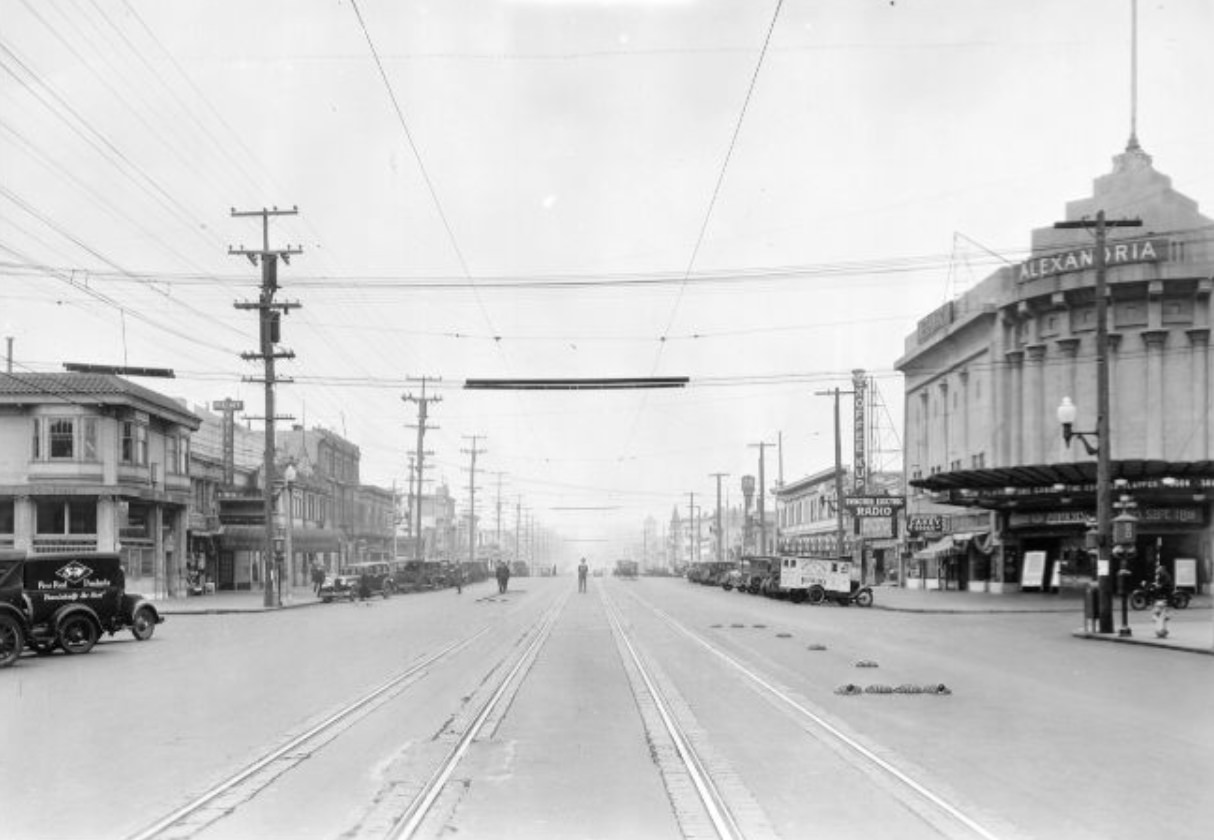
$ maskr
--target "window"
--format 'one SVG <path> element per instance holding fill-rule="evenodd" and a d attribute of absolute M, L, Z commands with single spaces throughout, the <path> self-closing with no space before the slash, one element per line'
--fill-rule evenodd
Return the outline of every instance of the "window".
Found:
<path fill-rule="evenodd" d="M 36 503 L 36 533 L 46 535 L 85 534 L 96 534 L 96 503 L 91 499 L 75 500 L 53 499 L 42 499 Z"/>
<path fill-rule="evenodd" d="M 179 465 L 179 459 L 180 441 L 176 436 L 170 435 L 165 436 L 165 451 L 166 473 L 180 474 Z"/>
<path fill-rule="evenodd" d="M 1148 321 L 1146 300 L 1141 299 L 1114 301 L 1112 307 L 1112 320 L 1115 327 L 1147 326 Z"/>
<path fill-rule="evenodd" d="M 147 425 L 128 420 L 120 423 L 120 459 L 122 463 L 137 465 L 147 465 Z"/>
<path fill-rule="evenodd" d="M 15 503 L 13 499 L 0 499 L 0 534 L 11 534 L 15 533 Z"/>
<path fill-rule="evenodd" d="M 74 440 L 75 432 L 73 420 L 69 418 L 51 418 L 48 423 L 48 450 L 49 458 L 57 460 L 71 460 L 74 456 Z"/>
<path fill-rule="evenodd" d="M 82 459 L 88 461 L 94 461 L 98 460 L 97 444 L 97 422 L 96 418 L 84 418 L 80 421 L 81 431 L 81 441 Z"/>
<path fill-rule="evenodd" d="M 1162 324 L 1193 324 L 1194 315 L 1193 298 L 1171 297 L 1165 297 L 1162 306 Z"/>

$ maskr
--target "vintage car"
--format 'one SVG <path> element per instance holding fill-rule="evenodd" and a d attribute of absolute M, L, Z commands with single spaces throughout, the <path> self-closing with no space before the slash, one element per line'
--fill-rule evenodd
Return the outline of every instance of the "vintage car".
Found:
<path fill-rule="evenodd" d="M 320 587 L 318 595 L 323 602 L 330 603 L 334 601 L 347 600 L 352 601 L 359 597 L 359 579 L 357 575 L 342 575 L 327 575 Z"/>
<path fill-rule="evenodd" d="M 366 598 L 377 595 L 387 598 L 396 591 L 396 583 L 389 563 L 382 561 L 368 561 L 349 565 L 342 574 L 358 578 L 359 597 Z"/>
<path fill-rule="evenodd" d="M 119 554 L 80 552 L 36 554 L 7 551 L 0 553 L 0 667 L 12 666 L 26 646 L 38 653 L 49 653 L 58 648 L 69 654 L 88 653 L 104 632 L 110 635 L 129 628 L 137 640 L 148 640 L 163 618 L 152 604 L 141 596 L 125 591 L 125 578 Z"/>

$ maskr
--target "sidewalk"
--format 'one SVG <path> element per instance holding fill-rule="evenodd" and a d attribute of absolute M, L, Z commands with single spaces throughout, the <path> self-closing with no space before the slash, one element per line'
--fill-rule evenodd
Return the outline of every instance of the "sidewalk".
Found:
<path fill-rule="evenodd" d="M 344 600 L 327 605 L 317 597 L 310 586 L 284 587 L 282 594 L 283 602 L 281 607 L 266 607 L 264 590 L 224 591 L 206 595 L 152 600 L 161 615 L 169 616 L 272 612 L 282 609 L 293 609 L 317 606 L 339 607 L 351 603 Z M 399 592 L 391 597 L 409 597 L 412 592 Z M 465 590 L 475 587 L 479 584 L 465 584 Z M 381 596 L 373 596 L 373 601 Z"/>
<path fill-rule="evenodd" d="M 875 608 L 904 612 L 941 613 L 1072 613 L 1081 628 L 1084 623 L 1084 607 L 1082 593 L 1078 591 L 1048 594 L 1038 593 L 991 594 L 982 592 L 905 589 L 883 586 L 874 588 Z M 1197 595 L 1186 610 L 1172 610 L 1166 639 L 1156 638 L 1152 610 L 1137 612 L 1128 610 L 1128 625 L 1132 635 L 1120 636 L 1115 633 L 1121 622 L 1120 599 L 1114 598 L 1114 634 L 1104 634 L 1081 629 L 1074 631 L 1073 636 L 1091 640 L 1141 645 L 1214 655 L 1214 599 L 1209 595 Z"/>
<path fill-rule="evenodd" d="M 206 595 L 156 600 L 154 604 L 163 615 L 204 615 L 272 611 L 279 608 L 264 606 L 264 590 L 257 589 L 241 591 L 224 591 Z M 283 609 L 304 607 L 323 604 L 310 587 L 283 587 Z"/>

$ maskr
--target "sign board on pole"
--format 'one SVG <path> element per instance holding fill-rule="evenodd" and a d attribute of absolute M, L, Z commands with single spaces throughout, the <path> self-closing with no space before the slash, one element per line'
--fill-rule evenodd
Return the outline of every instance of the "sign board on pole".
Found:
<path fill-rule="evenodd" d="M 1046 552 L 1042 551 L 1028 551 L 1024 555 L 1021 584 L 1021 588 L 1030 588 L 1041 589 L 1044 583 Z"/>
<path fill-rule="evenodd" d="M 1197 563 L 1195 558 L 1176 558 L 1174 562 L 1175 567 L 1174 582 L 1176 587 L 1192 588 L 1196 589 L 1197 584 L 1196 567 Z"/>

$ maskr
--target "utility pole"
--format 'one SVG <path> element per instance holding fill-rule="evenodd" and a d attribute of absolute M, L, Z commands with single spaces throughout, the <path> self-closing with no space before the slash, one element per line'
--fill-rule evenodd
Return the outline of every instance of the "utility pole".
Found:
<path fill-rule="evenodd" d="M 760 535 L 759 555 L 767 555 L 765 504 L 766 489 L 765 480 L 765 449 L 774 446 L 768 442 L 751 443 L 749 446 L 753 448 L 757 447 L 760 451 L 759 466 L 758 501 L 758 511 Z"/>
<path fill-rule="evenodd" d="M 274 249 L 269 248 L 268 227 L 270 216 L 296 215 L 299 209 L 282 210 L 275 208 L 256 211 L 239 211 L 231 209 L 231 217 L 262 217 L 263 241 L 261 249 L 228 248 L 229 255 L 246 256 L 255 267 L 260 262 L 263 275 L 258 302 L 236 302 L 234 308 L 259 311 L 260 335 L 260 352 L 240 354 L 244 360 L 262 359 L 264 363 L 264 375 L 262 379 L 243 377 L 244 382 L 263 382 L 265 391 L 265 444 L 263 473 L 264 485 L 263 492 L 265 527 L 265 540 L 263 548 L 264 595 L 262 604 L 267 608 L 281 605 L 273 580 L 276 562 L 274 512 L 275 496 L 275 420 L 289 418 L 276 416 L 274 387 L 277 382 L 291 382 L 289 378 L 276 378 L 274 360 L 295 358 L 291 350 L 275 351 L 275 345 L 279 344 L 281 315 L 301 306 L 298 302 L 275 302 L 274 296 L 278 288 L 277 275 L 278 259 L 289 265 L 290 256 L 302 253 L 302 249 L 289 247 Z"/>
<path fill-rule="evenodd" d="M 520 559 L 520 544 L 521 522 L 521 496 L 516 502 L 516 516 L 515 539 L 515 545 L 514 558 L 516 561 Z"/>
<path fill-rule="evenodd" d="M 845 540 L 844 525 L 844 499 L 840 413 L 840 397 L 844 394 L 849 394 L 853 392 L 845 392 L 836 387 L 832 390 L 815 392 L 817 396 L 834 396 L 834 402 L 835 489 L 836 497 L 837 553 L 837 558 L 842 559 L 844 555 Z"/>
<path fill-rule="evenodd" d="M 460 450 L 465 454 L 470 454 L 469 496 L 469 562 L 475 565 L 476 545 L 476 520 L 475 509 L 476 487 L 475 481 L 477 456 L 487 451 L 477 447 L 478 441 L 483 439 L 484 435 L 464 435 L 465 439 L 471 440 L 471 448 Z"/>
<path fill-rule="evenodd" d="M 502 480 L 503 472 L 499 471 L 495 473 L 497 477 L 496 516 L 495 515 L 496 536 L 495 543 L 498 556 L 500 558 L 502 551 Z"/>
<path fill-rule="evenodd" d="M 1099 601 L 1099 629 L 1101 633 L 1112 633 L 1114 628 L 1113 611 L 1113 578 L 1110 567 L 1110 549 L 1112 525 L 1112 507 L 1111 446 L 1109 417 L 1110 407 L 1110 387 L 1108 367 L 1108 327 L 1106 265 L 1106 232 L 1108 227 L 1141 227 L 1141 220 L 1108 220 L 1103 209 L 1097 212 L 1095 219 L 1059 222 L 1054 224 L 1055 229 L 1093 229 L 1095 237 L 1093 263 L 1095 271 L 1096 321 L 1097 439 L 1096 503 L 1097 511 L 1097 581 Z"/>
<path fill-rule="evenodd" d="M 410 393 L 401 396 L 403 402 L 416 402 L 418 406 L 418 421 L 416 426 L 406 426 L 417 429 L 415 456 L 417 475 L 416 518 L 414 522 L 415 550 L 415 560 L 420 561 L 424 560 L 422 520 L 422 482 L 424 474 L 424 460 L 426 453 L 424 449 L 424 437 L 427 429 L 440 427 L 427 425 L 428 407 L 431 402 L 441 402 L 442 398 L 438 396 L 426 397 L 426 385 L 428 381 L 434 381 L 435 377 L 423 377 L 419 379 L 407 378 L 407 381 L 421 381 L 421 397 L 415 397 Z"/>
<path fill-rule="evenodd" d="M 721 506 L 722 498 L 722 486 L 721 481 L 723 477 L 727 477 L 730 474 L 718 472 L 709 475 L 716 479 L 716 501 L 715 524 L 717 547 L 716 556 L 718 562 L 724 562 L 724 537 L 722 529 L 722 510 Z"/>

